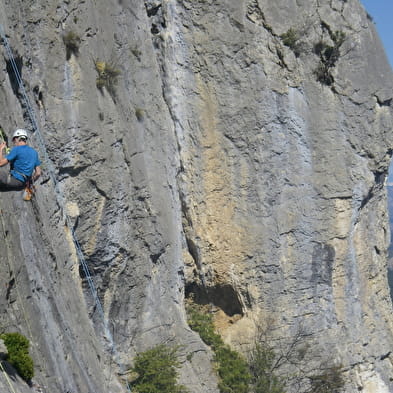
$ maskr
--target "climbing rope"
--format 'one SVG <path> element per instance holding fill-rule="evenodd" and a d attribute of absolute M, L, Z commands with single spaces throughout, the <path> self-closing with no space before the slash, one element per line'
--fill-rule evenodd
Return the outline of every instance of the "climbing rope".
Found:
<path fill-rule="evenodd" d="M 24 100 L 33 131 L 34 136 L 36 136 L 41 157 L 43 157 L 49 176 L 53 183 L 56 195 L 57 202 L 63 213 L 67 227 L 69 228 L 79 262 L 82 267 L 92 297 L 94 301 L 95 307 L 103 322 L 104 332 L 113 353 L 117 354 L 113 337 L 109 327 L 109 323 L 105 315 L 101 302 L 99 298 L 97 289 L 94 283 L 83 252 L 74 230 L 71 219 L 66 213 L 64 197 L 59 187 L 55 172 L 54 166 L 49 157 L 44 139 L 41 132 L 33 109 L 28 96 L 18 67 L 11 47 L 1 24 L 0 25 L 0 35 L 19 88 Z M 131 392 L 131 387 L 127 381 L 126 386 L 129 392 Z"/>
<path fill-rule="evenodd" d="M 41 156 L 43 156 L 45 161 L 50 167 L 49 173 L 55 185 L 57 185 L 56 178 L 54 174 L 55 173 L 52 162 L 49 158 L 44 140 L 41 133 L 33 110 L 29 99 L 16 62 L 11 47 L 3 29 L 2 25 L 0 23 L 0 33 L 2 40 L 4 46 L 9 60 L 15 76 L 18 86 L 23 96 L 28 113 L 34 132 L 37 136 L 38 142 L 40 149 Z"/>

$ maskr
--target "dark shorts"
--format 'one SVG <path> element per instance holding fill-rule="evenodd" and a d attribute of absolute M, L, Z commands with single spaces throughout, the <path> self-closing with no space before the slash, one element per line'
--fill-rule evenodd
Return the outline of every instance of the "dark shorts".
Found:
<path fill-rule="evenodd" d="M 25 187 L 25 183 L 13 177 L 8 171 L 0 169 L 0 191 L 12 191 L 21 190 Z"/>

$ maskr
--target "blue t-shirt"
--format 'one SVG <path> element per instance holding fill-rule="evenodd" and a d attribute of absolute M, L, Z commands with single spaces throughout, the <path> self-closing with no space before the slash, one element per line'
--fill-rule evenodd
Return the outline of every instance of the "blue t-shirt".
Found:
<path fill-rule="evenodd" d="M 39 159 L 38 154 L 33 148 L 27 145 L 23 145 L 14 147 L 9 154 L 4 157 L 10 162 L 11 166 L 11 172 L 12 176 L 21 181 L 24 182 L 27 180 L 22 176 L 24 175 L 30 178 L 35 168 L 41 164 Z"/>

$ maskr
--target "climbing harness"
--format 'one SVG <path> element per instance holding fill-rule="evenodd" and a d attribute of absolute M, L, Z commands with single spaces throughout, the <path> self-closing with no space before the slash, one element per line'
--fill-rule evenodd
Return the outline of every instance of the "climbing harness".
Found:
<path fill-rule="evenodd" d="M 14 169 L 11 169 L 10 173 L 13 177 L 17 178 L 14 176 L 14 172 L 15 173 L 21 176 L 24 180 L 24 184 L 25 186 L 23 190 L 23 200 L 27 201 L 31 200 L 35 193 L 35 188 L 33 178 L 32 176 L 28 176 Z"/>
<path fill-rule="evenodd" d="M 23 200 L 27 201 L 31 200 L 35 193 L 35 188 L 34 183 L 32 177 L 29 177 L 26 175 L 13 169 L 9 172 L 12 174 L 12 172 L 18 173 L 20 175 L 25 179 L 25 187 L 23 191 Z M 8 140 L 7 136 L 2 128 L 0 126 L 0 143 L 6 142 L 5 153 L 5 154 L 9 154 L 11 150 L 8 146 Z"/>
<path fill-rule="evenodd" d="M 49 157 L 44 139 L 41 133 L 36 119 L 35 114 L 30 102 L 10 45 L 3 28 L 0 23 L 0 35 L 22 96 L 24 101 L 34 134 L 37 138 L 40 154 L 44 161 L 50 178 L 53 183 L 58 204 L 62 211 L 66 225 L 69 229 L 74 245 L 79 262 L 82 267 L 90 292 L 95 304 L 95 307 L 102 320 L 105 337 L 108 341 L 113 354 L 116 356 L 117 352 L 112 334 L 109 328 L 109 322 L 105 316 L 101 302 L 98 296 L 98 292 L 91 275 L 83 252 L 74 230 L 72 222 L 66 211 L 64 198 L 60 190 L 59 184 L 56 178 L 54 167 L 52 162 Z M 126 382 L 127 391 L 131 392 L 131 388 L 128 382 Z M 122 364 L 118 363 L 119 367 L 122 368 Z"/>

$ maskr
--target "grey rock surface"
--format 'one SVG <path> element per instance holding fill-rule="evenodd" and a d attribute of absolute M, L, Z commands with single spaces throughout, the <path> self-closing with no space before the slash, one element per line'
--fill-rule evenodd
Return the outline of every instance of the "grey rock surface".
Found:
<path fill-rule="evenodd" d="M 392 306 L 389 294 L 386 263 L 389 233 L 384 183 L 393 150 L 392 115 L 393 76 L 375 29 L 358 0 L 272 1 L 111 0 L 13 1 L 0 0 L 0 21 L 12 47 L 46 147 L 44 151 L 36 130 L 31 143 L 40 150 L 45 172 L 33 203 L 25 203 L 19 193 L 0 194 L 0 327 L 8 331 L 20 331 L 30 339 L 36 367 L 35 383 L 46 393 L 125 393 L 125 376 L 137 353 L 160 343 L 182 345 L 180 379 L 193 393 L 218 392 L 211 351 L 187 325 L 184 303 L 185 296 L 214 306 L 216 326 L 226 341 L 245 353 L 262 325 L 269 323 L 275 339 L 294 336 L 300 328 L 307 334 L 317 368 L 325 360 L 343 367 L 347 392 L 392 393 Z M 15 126 L 31 128 L 24 98 L 14 81 L 9 56 L 3 48 L 0 75 L 0 125 L 10 135 Z M 103 308 L 103 316 L 92 295 L 71 235 L 75 232 Z M 70 32 L 81 38 L 78 51 L 67 53 L 63 37 Z M 100 80 L 99 67 L 118 72 L 118 79 Z M 7 383 L 0 373 L 0 387 Z M 284 41 L 293 32 L 292 41 Z"/>
<path fill-rule="evenodd" d="M 4 343 L 4 341 L 0 339 L 0 359 L 6 359 L 8 352 L 7 348 Z"/>

